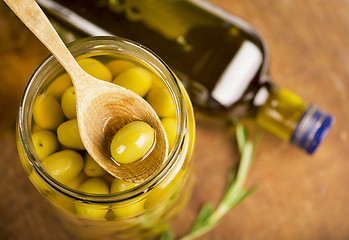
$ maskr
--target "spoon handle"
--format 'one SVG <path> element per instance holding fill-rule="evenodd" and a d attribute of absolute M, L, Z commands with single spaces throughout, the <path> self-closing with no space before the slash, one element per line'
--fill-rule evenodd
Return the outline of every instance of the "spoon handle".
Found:
<path fill-rule="evenodd" d="M 81 79 L 81 74 L 84 74 L 83 70 L 80 67 L 61 39 L 56 31 L 46 16 L 37 3 L 33 0 L 3 0 L 11 9 L 42 43 L 46 46 L 66 70 L 69 69 L 68 73 L 74 81 Z"/>

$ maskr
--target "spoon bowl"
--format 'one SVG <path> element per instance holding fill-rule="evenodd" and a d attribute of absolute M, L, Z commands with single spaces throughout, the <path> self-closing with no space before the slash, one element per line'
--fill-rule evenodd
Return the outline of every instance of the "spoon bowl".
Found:
<path fill-rule="evenodd" d="M 77 106 L 77 118 L 81 139 L 88 153 L 93 157 L 96 162 L 112 175 L 128 182 L 140 183 L 150 178 L 160 168 L 166 157 L 168 152 L 168 144 L 165 131 L 156 113 L 148 103 L 143 98 L 129 90 L 112 83 L 106 82 L 95 78 L 86 73 L 78 64 L 61 39 L 43 12 L 34 0 L 3 0 L 22 21 L 50 51 L 61 64 L 68 74 L 69 74 L 74 86 Z M 117 164 L 111 157 L 109 149 L 112 138 L 119 129 L 128 123 L 136 120 L 144 121 L 154 128 L 155 132 L 155 144 L 151 152 L 144 158 L 128 164 Z"/>
<path fill-rule="evenodd" d="M 105 169 L 111 174 L 126 181 L 139 183 L 149 178 L 162 164 L 167 154 L 168 144 L 166 140 L 166 134 L 155 112 L 145 100 L 134 93 L 126 89 L 116 92 L 113 83 L 103 82 L 102 86 L 100 85 L 94 89 L 98 89 L 98 95 L 92 92 L 84 97 L 84 103 L 78 107 L 77 114 L 79 121 L 79 132 L 85 132 L 83 142 L 90 155 Z M 155 129 L 155 145 L 153 149 L 146 158 L 127 164 L 119 164 L 114 161 L 110 155 L 110 151 L 109 147 L 113 137 L 119 129 L 130 122 L 139 120 L 144 121 Z M 88 111 L 89 115 L 83 113 Z"/>

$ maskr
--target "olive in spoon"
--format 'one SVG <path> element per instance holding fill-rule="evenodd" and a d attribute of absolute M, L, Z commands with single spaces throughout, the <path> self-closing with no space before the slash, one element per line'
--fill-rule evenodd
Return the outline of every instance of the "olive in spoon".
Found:
<path fill-rule="evenodd" d="M 161 166 L 167 156 L 168 148 L 168 144 L 165 132 L 157 115 L 150 105 L 142 98 L 131 91 L 112 83 L 106 82 L 95 78 L 86 73 L 78 64 L 61 39 L 41 9 L 34 0 L 4 0 L 9 7 L 49 50 L 56 58 L 71 77 L 75 90 L 77 106 L 77 117 L 80 135 L 86 149 L 96 162 L 112 175 L 125 181 L 139 183 L 149 179 Z M 119 164 L 112 159 L 110 154 L 109 145 L 113 137 L 118 130 L 128 123 L 136 120 L 140 120 L 149 124 L 155 131 L 155 137 L 154 146 L 149 154 L 143 159 L 127 164 Z"/>

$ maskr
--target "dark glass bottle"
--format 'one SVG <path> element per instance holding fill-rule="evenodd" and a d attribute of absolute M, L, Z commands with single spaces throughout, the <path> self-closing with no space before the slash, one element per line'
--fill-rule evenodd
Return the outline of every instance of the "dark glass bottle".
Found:
<path fill-rule="evenodd" d="M 332 123 L 334 118 L 285 89 L 277 87 L 270 79 L 268 72 L 269 53 L 265 43 L 257 31 L 246 22 L 204 1 L 194 0 L 84 0 L 38 0 L 39 4 L 53 17 L 72 29 L 81 36 L 92 35 L 115 35 L 131 39 L 148 47 L 158 54 L 176 73 L 186 87 L 195 106 L 196 110 L 207 114 L 224 118 L 236 118 L 251 117 L 262 127 L 283 139 L 303 149 L 309 153 L 313 153 L 316 148 L 326 134 Z"/>

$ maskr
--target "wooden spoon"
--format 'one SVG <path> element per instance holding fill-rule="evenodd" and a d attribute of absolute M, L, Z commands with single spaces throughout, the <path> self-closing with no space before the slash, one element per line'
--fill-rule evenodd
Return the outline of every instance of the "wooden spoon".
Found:
<path fill-rule="evenodd" d="M 125 181 L 139 183 L 149 179 L 161 166 L 167 156 L 168 148 L 168 144 L 165 132 L 157 115 L 150 105 L 142 98 L 136 94 L 115 84 L 99 80 L 91 76 L 82 70 L 61 39 L 41 9 L 34 0 L 4 0 L 9 7 L 50 51 L 62 65 L 70 76 L 72 80 L 75 90 L 77 106 L 77 117 L 81 138 L 87 151 L 96 161 L 100 165 L 112 175 Z M 110 155 L 109 146 L 112 138 L 119 129 L 126 124 L 137 119 L 146 122 L 155 129 L 155 146 L 150 154 L 145 158 L 129 164 L 118 164 L 111 159 Z"/>

